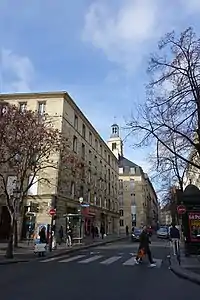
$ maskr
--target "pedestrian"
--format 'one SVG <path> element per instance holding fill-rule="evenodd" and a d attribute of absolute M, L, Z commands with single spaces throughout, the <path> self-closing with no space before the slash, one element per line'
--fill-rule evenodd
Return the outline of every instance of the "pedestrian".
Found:
<path fill-rule="evenodd" d="M 176 246 L 175 246 L 177 242 L 179 245 L 180 238 L 180 234 L 179 230 L 176 226 L 175 223 L 173 223 L 171 228 L 170 229 L 170 239 L 172 243 L 173 253 L 175 256 L 176 254 Z"/>
<path fill-rule="evenodd" d="M 43 226 L 40 231 L 39 234 L 40 240 L 40 244 L 45 244 L 45 248 L 46 246 L 47 241 L 46 234 L 46 228 Z M 41 251 L 40 253 L 39 251 L 39 256 L 44 256 L 45 252 L 46 251 Z"/>
<path fill-rule="evenodd" d="M 59 230 L 59 244 L 60 246 L 63 240 L 64 235 L 63 226 L 61 226 Z"/>
<path fill-rule="evenodd" d="M 105 228 L 103 224 L 101 224 L 101 226 L 100 231 L 102 239 L 104 239 L 105 232 Z"/>
<path fill-rule="evenodd" d="M 127 224 L 126 226 L 126 236 L 130 235 L 129 234 L 129 228 Z"/>
<path fill-rule="evenodd" d="M 145 253 L 148 257 L 150 265 L 150 267 L 155 267 L 156 265 L 153 260 L 152 258 L 152 254 L 151 253 L 149 244 L 151 244 L 148 233 L 147 228 L 148 227 L 144 226 L 142 232 L 140 236 L 140 243 L 138 251 L 138 254 L 135 259 L 136 264 L 138 264 L 142 261 L 141 252 L 144 251 L 144 255 Z"/>
<path fill-rule="evenodd" d="M 67 234 L 66 242 L 66 246 L 71 247 L 72 245 L 72 229 L 69 225 L 67 228 L 66 236 Z"/>

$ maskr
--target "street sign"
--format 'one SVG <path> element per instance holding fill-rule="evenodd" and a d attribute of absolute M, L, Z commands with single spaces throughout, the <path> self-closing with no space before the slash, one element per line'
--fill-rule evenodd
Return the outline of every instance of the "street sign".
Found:
<path fill-rule="evenodd" d="M 186 213 L 186 207 L 184 205 L 181 205 L 177 206 L 177 211 L 179 215 L 182 215 Z"/>
<path fill-rule="evenodd" d="M 56 209 L 52 208 L 49 210 L 49 214 L 52 216 L 55 216 L 56 214 Z"/>

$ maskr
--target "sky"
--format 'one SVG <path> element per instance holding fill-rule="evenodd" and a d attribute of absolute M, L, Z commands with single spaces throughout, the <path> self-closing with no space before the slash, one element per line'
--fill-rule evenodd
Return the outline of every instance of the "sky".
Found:
<path fill-rule="evenodd" d="M 21 92 L 67 91 L 104 139 L 108 140 L 110 133 L 110 127 L 115 120 L 122 129 L 121 134 L 124 139 L 126 134 L 123 130 L 124 125 L 135 111 L 137 104 L 145 101 L 145 85 L 149 82 L 146 72 L 149 54 L 157 50 L 157 42 L 165 33 L 175 30 L 179 33 L 189 26 L 193 27 L 196 32 L 200 33 L 199 15 L 200 11 L 200 0 L 194 0 L 61 0 L 0 0 L 0 89 L 1 93 Z M 143 167 L 144 171 L 149 172 L 148 156 L 150 149 L 133 149 L 134 136 L 130 136 L 124 144 L 124 155 Z"/>

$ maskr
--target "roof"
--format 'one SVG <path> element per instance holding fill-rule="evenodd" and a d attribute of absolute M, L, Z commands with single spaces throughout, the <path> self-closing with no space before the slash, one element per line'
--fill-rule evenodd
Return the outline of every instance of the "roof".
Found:
<path fill-rule="evenodd" d="M 183 193 L 184 196 L 188 196 L 190 197 L 194 196 L 192 197 L 198 196 L 199 198 L 200 194 L 200 191 L 197 186 L 193 185 L 194 184 L 189 184 L 185 189 Z"/>
<path fill-rule="evenodd" d="M 126 168 L 135 168 L 135 175 L 142 175 L 143 173 L 143 172 L 142 168 L 133 162 L 122 156 L 120 156 L 119 159 L 119 168 L 124 168 L 124 172 L 123 175 L 125 175 L 125 176 L 130 174 L 129 171 L 128 169 L 126 173 Z"/>
<path fill-rule="evenodd" d="M 131 161 L 126 158 L 122 156 L 120 156 L 119 161 L 119 167 L 135 167 L 133 168 L 139 167 L 139 168 L 141 167 L 137 165 Z"/>

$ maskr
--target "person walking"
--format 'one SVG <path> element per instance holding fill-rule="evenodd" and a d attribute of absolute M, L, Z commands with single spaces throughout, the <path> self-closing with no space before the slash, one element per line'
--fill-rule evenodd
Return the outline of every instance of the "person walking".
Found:
<path fill-rule="evenodd" d="M 140 256 L 140 252 L 143 251 L 144 251 L 145 254 L 147 254 L 150 265 L 150 267 L 155 267 L 156 265 L 153 260 L 150 248 L 151 241 L 150 241 L 148 233 L 147 228 L 148 227 L 144 226 L 142 232 L 140 236 L 140 243 L 137 256 L 136 256 L 135 260 L 136 264 L 139 264 L 142 260 L 142 258 Z"/>
<path fill-rule="evenodd" d="M 103 224 L 102 223 L 100 230 L 101 236 L 103 240 L 104 238 L 105 232 L 105 228 Z"/>
<path fill-rule="evenodd" d="M 180 239 L 180 234 L 179 230 L 176 226 L 175 223 L 173 223 L 171 228 L 170 229 L 170 239 L 172 243 L 173 253 L 175 256 L 176 254 L 176 243 L 178 243 L 179 245 Z"/>

